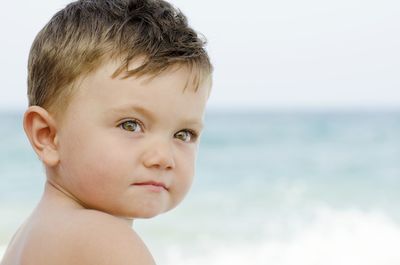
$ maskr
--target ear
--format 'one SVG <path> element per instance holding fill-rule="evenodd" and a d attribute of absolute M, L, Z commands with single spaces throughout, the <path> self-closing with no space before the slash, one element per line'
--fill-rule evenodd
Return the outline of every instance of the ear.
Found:
<path fill-rule="evenodd" d="M 27 109 L 24 115 L 23 124 L 24 129 L 27 136 L 34 150 L 40 159 L 45 165 L 49 167 L 53 167 L 57 165 L 59 161 L 58 144 L 58 139 L 56 123 L 55 121 L 48 111 L 38 106 L 32 106 Z"/>

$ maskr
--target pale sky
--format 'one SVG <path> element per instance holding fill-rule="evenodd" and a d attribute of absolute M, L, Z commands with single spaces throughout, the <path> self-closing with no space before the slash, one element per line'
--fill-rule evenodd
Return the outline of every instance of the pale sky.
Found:
<path fill-rule="evenodd" d="M 383 107 L 400 108 L 400 2 L 395 0 L 341 0 L 329 1 L 307 0 L 283 0 L 275 1 L 253 0 L 242 1 L 230 0 L 204 0 L 200 1 L 174 0 L 171 2 L 182 10 L 187 15 L 192 26 L 207 37 L 209 43 L 207 47 L 215 68 L 213 93 L 208 104 L 213 108 L 291 108 L 304 107 L 309 108 L 342 107 Z M 1 40 L 0 57 L 2 59 L 0 67 L 0 109 L 24 109 L 27 104 L 26 95 L 26 65 L 29 49 L 34 37 L 55 12 L 71 1 L 59 0 L 39 0 L 37 1 L 7 1 L 2 4 L 2 13 L 0 17 Z"/>

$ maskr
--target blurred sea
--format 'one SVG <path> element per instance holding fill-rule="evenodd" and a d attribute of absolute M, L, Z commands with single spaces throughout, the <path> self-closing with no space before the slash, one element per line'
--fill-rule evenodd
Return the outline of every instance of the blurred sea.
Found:
<path fill-rule="evenodd" d="M 207 115 L 205 131 L 201 143 L 195 183 L 186 200 L 173 211 L 152 219 L 135 221 L 134 226 L 150 249 L 158 264 L 169 265 L 234 265 L 238 264 L 263 265 L 353 265 L 400 264 L 400 145 L 400 111 L 372 112 L 343 111 L 339 112 L 275 111 L 224 112 L 210 111 Z M 44 182 L 44 172 L 22 131 L 22 113 L 0 113 L 0 258 L 12 235 L 32 210 L 40 198 Z"/>

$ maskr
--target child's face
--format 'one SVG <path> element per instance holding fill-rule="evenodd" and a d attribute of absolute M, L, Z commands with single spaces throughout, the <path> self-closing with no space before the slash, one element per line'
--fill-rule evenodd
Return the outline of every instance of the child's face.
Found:
<path fill-rule="evenodd" d="M 84 79 L 64 115 L 58 131 L 59 152 L 60 160 L 53 180 L 69 192 L 86 207 L 119 216 L 135 218 L 140 217 L 151 217 L 171 209 L 181 201 L 191 186 L 194 170 L 198 141 L 193 133 L 201 133 L 204 110 L 209 91 L 209 84 L 203 84 L 196 93 L 190 86 L 183 90 L 187 80 L 188 72 L 185 68 L 175 71 L 168 71 L 146 83 L 146 78 L 111 79 L 111 75 L 116 68 L 115 64 L 109 63 L 88 77 Z"/>

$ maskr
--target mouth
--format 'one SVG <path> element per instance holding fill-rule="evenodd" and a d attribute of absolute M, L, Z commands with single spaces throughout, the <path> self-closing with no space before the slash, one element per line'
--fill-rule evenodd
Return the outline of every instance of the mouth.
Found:
<path fill-rule="evenodd" d="M 164 183 L 160 182 L 150 181 L 146 181 L 148 182 L 144 182 L 134 183 L 131 185 L 135 186 L 139 186 L 146 187 L 153 191 L 160 191 L 164 190 L 168 191 L 168 189 Z"/>

